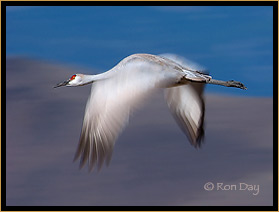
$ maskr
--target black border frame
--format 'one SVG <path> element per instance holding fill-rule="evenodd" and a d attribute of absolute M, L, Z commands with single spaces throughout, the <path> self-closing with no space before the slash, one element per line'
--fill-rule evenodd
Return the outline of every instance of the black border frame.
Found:
<path fill-rule="evenodd" d="M 114 1 L 1 1 L 1 83 L 1 133 L 1 204 L 1 211 L 51 211 L 55 210 L 60 211 L 116 211 L 120 210 L 123 211 L 187 211 L 209 211 L 213 210 L 218 211 L 271 211 L 278 211 L 278 141 L 278 131 L 275 127 L 278 123 L 278 1 L 124 1 L 120 2 Z M 273 175 L 274 179 L 273 184 L 273 206 L 163 206 L 92 206 L 7 206 L 6 203 L 6 6 L 120 6 L 118 5 L 135 6 L 218 6 L 273 6 L 273 88 L 273 138 L 275 142 L 273 142 Z"/>

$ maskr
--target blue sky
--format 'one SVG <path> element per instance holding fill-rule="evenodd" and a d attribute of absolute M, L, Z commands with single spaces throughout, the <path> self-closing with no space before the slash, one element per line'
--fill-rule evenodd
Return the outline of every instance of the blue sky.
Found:
<path fill-rule="evenodd" d="M 123 58 L 134 53 L 149 53 L 153 54 L 172 53 L 180 55 L 196 62 L 207 68 L 212 76 L 217 79 L 229 80 L 234 79 L 242 82 L 248 87 L 247 91 L 224 88 L 217 86 L 207 86 L 207 91 L 214 92 L 248 96 L 273 96 L 273 8 L 269 6 L 184 6 L 169 6 L 165 7 L 161 6 L 116 6 L 65 7 L 61 6 L 51 7 L 17 7 L 11 6 L 7 8 L 6 22 L 7 48 L 6 52 L 8 57 L 20 56 L 29 57 L 41 60 L 71 65 L 88 69 L 93 71 L 102 72 L 111 68 Z"/>

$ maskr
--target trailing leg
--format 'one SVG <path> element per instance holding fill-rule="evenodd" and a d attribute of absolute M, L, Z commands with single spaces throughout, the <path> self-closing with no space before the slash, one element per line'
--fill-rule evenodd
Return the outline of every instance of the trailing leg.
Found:
<path fill-rule="evenodd" d="M 228 87 L 234 87 L 246 90 L 247 88 L 240 82 L 232 80 L 227 81 L 217 80 L 210 78 L 209 77 L 206 81 L 207 84 L 211 84 L 220 85 Z"/>

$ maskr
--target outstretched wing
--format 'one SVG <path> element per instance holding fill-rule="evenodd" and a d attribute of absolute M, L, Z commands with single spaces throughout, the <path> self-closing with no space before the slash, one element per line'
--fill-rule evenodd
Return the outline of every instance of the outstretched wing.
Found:
<path fill-rule="evenodd" d="M 192 145 L 199 148 L 203 140 L 204 132 L 203 126 L 204 122 L 204 112 L 205 110 L 203 97 L 204 83 L 199 82 L 198 78 L 195 82 L 190 81 L 183 85 L 166 89 L 165 92 L 165 98 L 173 116 L 180 127 L 183 131 L 188 137 Z M 161 56 L 163 56 L 168 58 L 176 62 L 182 66 L 194 70 L 201 69 L 198 65 L 191 62 L 175 55 L 170 54 L 166 54 Z M 202 72 L 198 72 L 197 75 L 203 76 Z M 195 76 L 194 77 L 190 79 L 195 81 Z M 187 74 L 185 77 L 187 78 Z"/>
<path fill-rule="evenodd" d="M 150 58 L 147 60 L 141 57 L 136 57 L 129 61 L 123 62 L 119 64 L 111 70 L 112 73 L 109 78 L 93 82 L 91 93 L 86 106 L 82 130 L 78 147 L 75 157 L 75 160 L 81 157 L 80 162 L 80 167 L 82 167 L 88 162 L 91 171 L 96 163 L 100 169 L 104 161 L 108 164 L 111 157 L 115 141 L 118 136 L 129 120 L 129 115 L 136 107 L 140 102 L 157 88 L 162 87 L 168 87 L 176 83 L 183 76 L 183 72 L 172 68 L 166 64 L 155 62 Z"/>
<path fill-rule="evenodd" d="M 165 91 L 165 98 L 170 109 L 172 114 L 180 127 L 183 131 L 188 137 L 192 145 L 196 147 L 200 147 L 203 138 L 204 132 L 203 126 L 204 120 L 204 103 L 202 95 L 202 92 L 204 85 L 203 83 L 189 82 L 189 84 L 171 88 L 167 88 Z"/>

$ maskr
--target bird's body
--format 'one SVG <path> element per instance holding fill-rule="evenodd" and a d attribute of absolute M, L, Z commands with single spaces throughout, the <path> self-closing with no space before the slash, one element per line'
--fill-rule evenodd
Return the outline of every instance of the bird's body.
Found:
<path fill-rule="evenodd" d="M 178 124 L 188 137 L 192 145 L 199 147 L 203 137 L 204 103 L 202 94 L 205 83 L 215 84 L 246 89 L 244 85 L 238 82 L 232 81 L 221 81 L 212 79 L 212 77 L 197 70 L 192 69 L 185 61 L 172 55 L 158 56 L 147 54 L 135 54 L 125 58 L 109 71 L 96 75 L 88 75 L 78 74 L 74 75 L 68 80 L 55 86 L 59 87 L 64 85 L 69 86 L 79 86 L 93 83 L 90 96 L 86 106 L 81 135 L 75 159 L 80 158 L 80 167 L 82 167 L 88 162 L 91 171 L 96 163 L 100 169 L 104 161 L 108 164 L 112 154 L 114 143 L 120 133 L 127 123 L 131 112 L 148 96 L 154 91 L 158 89 L 165 89 L 165 99 L 170 109 Z"/>

